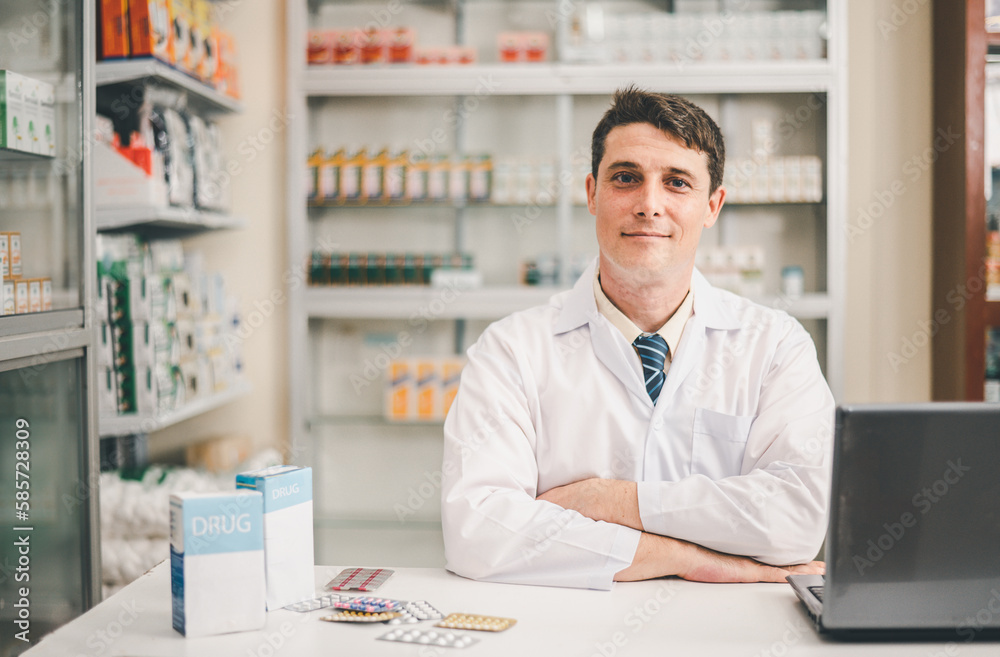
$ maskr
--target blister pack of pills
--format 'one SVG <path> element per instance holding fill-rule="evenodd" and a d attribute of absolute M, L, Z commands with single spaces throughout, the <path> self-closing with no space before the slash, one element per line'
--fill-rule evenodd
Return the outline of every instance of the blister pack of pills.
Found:
<path fill-rule="evenodd" d="M 361 596 L 341 602 L 334 602 L 333 607 L 338 609 L 367 612 L 397 611 L 405 606 L 403 601 L 372 597 L 373 596 Z"/>
<path fill-rule="evenodd" d="M 321 620 L 331 622 L 377 623 L 390 621 L 400 616 L 399 612 L 378 612 L 374 613 L 344 610 L 325 616 L 320 617 Z"/>
<path fill-rule="evenodd" d="M 440 622 L 435 625 L 438 627 L 453 629 L 462 629 L 497 632 L 506 630 L 511 627 L 516 623 L 515 619 L 470 614 L 454 613 L 449 615 Z"/>
<path fill-rule="evenodd" d="M 392 569 L 348 568 L 343 570 L 327 584 L 326 588 L 333 590 L 350 590 L 373 591 L 380 587 L 394 572 Z"/>
<path fill-rule="evenodd" d="M 398 609 L 401 613 L 400 617 L 394 619 L 387 623 L 391 625 L 406 624 L 410 624 L 430 620 L 438 620 L 445 617 L 442 613 L 425 600 L 408 602 L 403 607 Z"/>
<path fill-rule="evenodd" d="M 322 595 L 310 600 L 303 601 L 286 606 L 284 609 L 302 613 L 314 611 L 320 609 L 331 607 L 338 602 L 344 602 L 352 599 L 355 596 L 331 593 Z"/>
<path fill-rule="evenodd" d="M 450 632 L 441 632 L 433 630 L 412 628 L 408 629 L 398 628 L 376 638 L 380 640 L 456 648 L 464 648 L 476 643 L 478 639 L 466 634 Z"/>

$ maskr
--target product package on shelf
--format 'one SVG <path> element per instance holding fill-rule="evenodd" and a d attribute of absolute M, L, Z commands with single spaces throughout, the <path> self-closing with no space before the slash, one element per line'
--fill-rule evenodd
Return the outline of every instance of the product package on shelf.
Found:
<path fill-rule="evenodd" d="M 46 277 L 28 277 L 23 275 L 26 270 L 34 269 L 31 267 L 25 267 L 22 261 L 22 247 L 20 231 L 0 232 L 0 316 L 5 315 L 34 313 L 52 310 L 52 281 Z"/>
<path fill-rule="evenodd" d="M 462 358 L 427 358 L 398 359 L 391 361 L 386 371 L 384 410 L 385 418 L 392 421 L 417 421 L 438 422 L 445 418 L 457 392 L 461 371 L 465 362 Z"/>
<path fill-rule="evenodd" d="M 145 242 L 134 235 L 100 233 L 98 237 L 99 288 L 107 305 L 107 330 L 102 323 L 100 336 L 107 335 L 111 347 L 102 346 L 103 361 L 110 355 L 110 365 L 103 365 L 102 389 L 106 381 L 110 389 L 101 391 L 103 413 L 154 415 L 169 412 L 197 399 L 227 390 L 236 385 L 242 369 L 242 357 L 238 339 L 234 339 L 239 322 L 236 300 L 226 294 L 222 275 L 202 271 L 198 258 L 186 258 L 180 240 L 156 240 Z M 117 400 L 112 410 L 109 399 Z"/>
<path fill-rule="evenodd" d="M 533 286 L 553 286 L 559 284 L 560 268 L 560 259 L 558 255 L 553 253 L 543 253 L 535 257 L 522 261 L 520 265 L 520 280 L 521 284 Z M 569 281 L 573 281 L 580 277 L 593 259 L 593 254 L 574 254 L 570 262 Z"/>
<path fill-rule="evenodd" d="M 387 65 L 416 63 L 421 65 L 436 64 L 472 64 L 478 59 L 476 50 L 472 47 L 447 45 L 418 47 L 416 32 L 410 27 L 401 26 L 393 28 L 353 27 L 334 29 L 310 29 L 307 34 L 307 61 L 309 65 Z"/>
<path fill-rule="evenodd" d="M 823 201 L 823 176 L 821 159 L 816 156 L 767 157 L 731 161 L 726 167 L 724 184 L 727 192 L 726 201 L 732 203 L 772 203 L 819 202 Z"/>
<path fill-rule="evenodd" d="M 550 38 L 547 33 L 534 31 L 520 31 L 516 32 L 503 32 L 498 35 L 497 40 L 498 58 L 501 63 L 545 62 L 548 56 Z"/>
<path fill-rule="evenodd" d="M 231 34 L 220 28 L 217 14 L 224 10 L 215 8 L 210 0 L 99 0 L 98 4 L 98 58 L 104 60 L 153 57 L 230 96 L 238 97 L 237 66 L 235 59 L 235 44 Z"/>
<path fill-rule="evenodd" d="M 985 263 L 986 271 L 986 300 L 991 301 L 1000 301 L 1000 216 L 993 214 L 989 218 L 987 224 L 987 239 Z"/>
<path fill-rule="evenodd" d="M 428 156 L 419 152 L 409 152 L 400 148 L 384 148 L 378 151 L 340 149 L 328 153 L 321 148 L 313 151 L 308 160 L 307 201 L 313 206 L 360 205 L 394 205 L 424 203 L 481 203 L 490 201 L 493 164 L 489 154 L 435 154 Z"/>
<path fill-rule="evenodd" d="M 220 132 L 215 124 L 198 116 L 157 102 L 162 101 L 178 105 L 185 104 L 180 95 L 163 93 L 147 87 L 139 113 L 139 129 L 126 133 L 132 126 L 116 125 L 107 117 L 99 116 L 94 148 L 95 170 L 95 204 L 98 210 L 133 207 L 165 208 L 171 206 L 218 212 L 227 211 L 231 205 L 230 176 L 223 171 L 224 163 Z M 123 147 L 124 134 L 128 134 L 128 145 Z"/>
<path fill-rule="evenodd" d="M 986 335 L 985 364 L 985 379 L 984 398 L 985 402 L 1000 403 L 1000 326 L 987 328 Z"/>
<path fill-rule="evenodd" d="M 732 11 L 713 13 L 676 11 L 672 13 L 612 11 L 600 3 L 586 2 L 575 5 L 572 19 L 559 22 L 560 60 L 568 62 L 605 63 L 622 62 L 666 62 L 681 65 L 705 61 L 817 60 L 826 56 L 826 13 L 822 11 Z"/>
<path fill-rule="evenodd" d="M 448 270 L 467 272 L 475 272 L 472 254 L 367 253 L 329 253 L 314 250 L 308 263 L 309 285 L 328 285 L 341 286 L 432 285 L 435 271 Z"/>
<path fill-rule="evenodd" d="M 27 152 L 50 157 L 55 156 L 56 130 L 53 85 L 12 71 L 0 69 L 0 148 Z"/>
<path fill-rule="evenodd" d="M 696 255 L 696 266 L 712 285 L 746 297 L 759 298 L 765 294 L 763 279 L 765 263 L 764 249 L 758 246 L 745 245 L 728 247 L 703 247 Z"/>

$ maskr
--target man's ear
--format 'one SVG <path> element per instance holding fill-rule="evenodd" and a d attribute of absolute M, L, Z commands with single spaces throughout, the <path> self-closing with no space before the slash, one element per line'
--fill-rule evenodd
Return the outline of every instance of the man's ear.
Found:
<path fill-rule="evenodd" d="M 720 186 L 709 196 L 708 206 L 704 226 L 706 228 L 712 227 L 716 222 L 723 206 L 726 193 L 725 187 Z"/>
<path fill-rule="evenodd" d="M 586 181 L 587 203 L 589 212 L 596 217 L 596 181 L 592 173 L 588 173 L 587 176 Z"/>

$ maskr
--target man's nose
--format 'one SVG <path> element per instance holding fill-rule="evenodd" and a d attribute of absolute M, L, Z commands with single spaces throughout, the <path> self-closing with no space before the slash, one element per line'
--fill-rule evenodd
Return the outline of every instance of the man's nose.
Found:
<path fill-rule="evenodd" d="M 663 191 L 659 184 L 651 181 L 645 183 L 636 191 L 637 195 L 635 201 L 634 213 L 638 216 L 649 218 L 657 217 L 662 215 L 664 210 L 663 206 L 664 202 Z"/>

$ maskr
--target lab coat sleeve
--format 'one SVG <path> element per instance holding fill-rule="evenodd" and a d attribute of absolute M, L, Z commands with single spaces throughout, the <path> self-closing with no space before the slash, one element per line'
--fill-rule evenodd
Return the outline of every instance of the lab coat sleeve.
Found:
<path fill-rule="evenodd" d="M 533 396 L 531 370 L 523 357 L 490 328 L 468 352 L 468 362 L 462 373 L 460 388 L 445 422 L 442 476 L 442 526 L 448 569 L 462 576 L 488 581 L 583 588 L 610 589 L 615 574 L 632 563 L 641 532 L 615 524 L 595 521 L 546 501 L 536 500 L 538 472 L 535 454 L 535 433 L 528 399 Z"/>
<path fill-rule="evenodd" d="M 832 445 L 835 402 L 818 365 L 813 341 L 797 321 L 787 318 L 762 384 L 756 416 L 752 422 L 739 476 L 713 480 L 703 475 L 693 475 L 675 482 L 642 482 L 638 484 L 639 515 L 647 531 L 693 542 L 721 552 L 744 555 L 772 565 L 788 565 L 808 562 L 816 557 L 825 536 L 831 479 Z"/>

